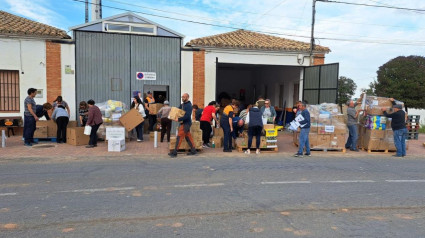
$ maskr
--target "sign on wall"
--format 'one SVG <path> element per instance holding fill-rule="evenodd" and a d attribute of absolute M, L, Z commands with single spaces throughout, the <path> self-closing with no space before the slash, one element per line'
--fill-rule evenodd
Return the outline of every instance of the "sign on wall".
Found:
<path fill-rule="evenodd" d="M 136 75 L 136 79 L 139 80 L 156 80 L 156 72 L 137 72 Z"/>

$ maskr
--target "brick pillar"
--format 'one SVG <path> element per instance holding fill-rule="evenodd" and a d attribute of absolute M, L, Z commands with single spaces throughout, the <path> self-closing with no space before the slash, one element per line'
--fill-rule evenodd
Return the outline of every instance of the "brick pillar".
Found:
<path fill-rule="evenodd" d="M 47 102 L 51 103 L 57 98 L 55 97 L 62 95 L 61 86 L 61 44 L 57 43 L 46 41 L 46 78 L 47 90 L 46 88 Z"/>
<path fill-rule="evenodd" d="M 323 54 L 315 54 L 313 57 L 313 65 L 321 65 L 325 64 L 325 55 Z"/>
<path fill-rule="evenodd" d="M 193 104 L 197 104 L 200 108 L 204 108 L 205 92 L 205 50 L 202 50 L 198 51 L 193 51 L 193 91 L 192 102 Z"/>

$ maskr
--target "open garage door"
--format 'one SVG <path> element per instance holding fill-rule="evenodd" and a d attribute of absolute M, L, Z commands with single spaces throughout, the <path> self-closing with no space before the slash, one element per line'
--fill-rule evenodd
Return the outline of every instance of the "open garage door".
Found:
<path fill-rule="evenodd" d="M 308 104 L 333 103 L 337 102 L 338 79 L 339 69 L 339 63 L 335 63 L 333 64 L 329 64 L 307 67 L 304 68 L 303 93 L 303 100 L 308 102 Z"/>

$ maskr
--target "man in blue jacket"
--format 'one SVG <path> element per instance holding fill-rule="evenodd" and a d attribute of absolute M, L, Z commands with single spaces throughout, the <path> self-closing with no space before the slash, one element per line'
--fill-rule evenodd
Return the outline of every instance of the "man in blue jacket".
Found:
<path fill-rule="evenodd" d="M 306 108 L 306 102 L 302 101 L 304 102 L 301 102 L 299 110 L 301 111 L 300 114 L 304 119 L 305 120 L 300 121 L 300 129 L 301 127 L 299 138 L 299 148 L 298 152 L 293 156 L 298 157 L 303 157 L 303 154 L 304 146 L 306 147 L 306 151 L 305 155 L 307 156 L 311 156 L 310 151 L 309 135 L 310 129 L 310 114 Z"/>
<path fill-rule="evenodd" d="M 191 151 L 187 154 L 190 155 L 196 155 L 197 153 L 196 148 L 195 150 L 193 139 L 190 132 L 190 128 L 192 123 L 191 117 L 192 119 L 192 104 L 189 100 L 189 94 L 185 92 L 182 96 L 182 103 L 179 108 L 185 111 L 185 115 L 182 117 L 177 119 L 177 120 L 180 124 L 177 137 L 176 140 L 176 145 L 174 150 L 168 154 L 168 155 L 172 157 L 176 157 L 177 156 L 177 152 L 182 142 L 182 140 L 184 137 L 191 148 Z"/>

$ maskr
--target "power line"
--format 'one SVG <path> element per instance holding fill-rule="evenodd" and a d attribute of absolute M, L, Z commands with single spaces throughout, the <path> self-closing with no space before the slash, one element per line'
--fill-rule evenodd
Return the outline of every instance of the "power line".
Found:
<path fill-rule="evenodd" d="M 425 12 L 425 9 L 418 9 L 410 8 L 398 7 L 386 5 L 377 5 L 367 4 L 355 3 L 339 1 L 325 0 L 317 0 L 317 1 L 329 3 L 335 3 L 351 5 L 364 6 L 370 7 L 385 8 L 393 9 L 402 10 L 412 11 Z"/>
<path fill-rule="evenodd" d="M 202 22 L 177 18 L 149 13 L 138 11 L 134 11 L 127 9 L 116 7 L 106 5 L 102 5 L 102 7 L 129 12 L 130 11 L 141 14 L 162 18 L 174 20 L 196 24 L 204 25 L 222 28 L 237 30 L 242 29 L 240 28 L 216 24 Z M 414 44 L 411 41 L 407 42 L 384 42 L 361 40 L 346 39 L 340 38 L 331 38 L 319 37 L 315 37 L 316 39 L 329 40 L 339 41 L 358 42 L 362 43 L 385 44 L 401 45 L 424 46 L 425 43 Z M 261 31 L 257 31 L 253 30 L 253 32 L 272 35 L 281 36 L 286 36 L 311 39 L 310 37 L 301 35 L 291 34 L 287 34 L 275 32 Z M 76 2 L 85 3 L 85 0 L 70 0 Z M 88 3 L 94 5 L 96 4 L 90 3 Z"/>

